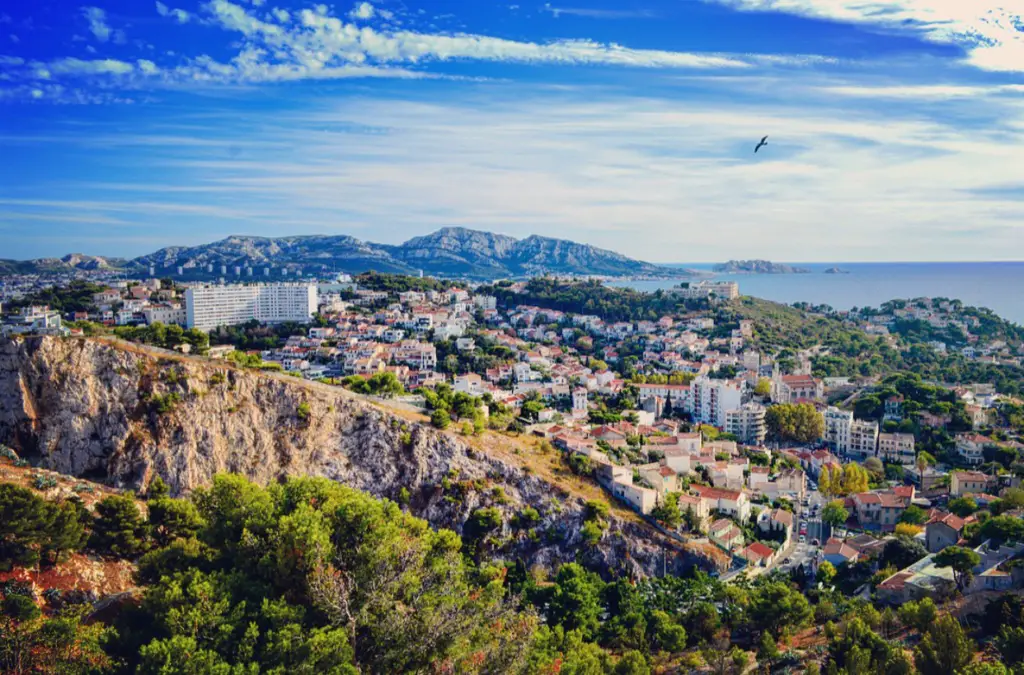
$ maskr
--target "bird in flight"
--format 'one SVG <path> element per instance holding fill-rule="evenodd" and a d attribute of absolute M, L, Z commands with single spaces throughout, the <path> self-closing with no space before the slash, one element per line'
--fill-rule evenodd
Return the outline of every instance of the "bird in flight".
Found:
<path fill-rule="evenodd" d="M 756 154 L 760 148 L 765 146 L 769 143 L 767 143 L 768 136 L 766 135 L 761 139 L 760 143 L 756 146 L 754 151 L 755 153 Z"/>

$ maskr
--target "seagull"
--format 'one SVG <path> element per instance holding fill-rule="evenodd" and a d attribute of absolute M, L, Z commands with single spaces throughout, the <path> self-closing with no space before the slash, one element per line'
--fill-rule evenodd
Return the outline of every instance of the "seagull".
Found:
<path fill-rule="evenodd" d="M 754 151 L 755 153 L 756 154 L 760 148 L 765 146 L 769 143 L 767 143 L 768 136 L 766 135 L 761 139 L 760 143 L 756 146 Z"/>

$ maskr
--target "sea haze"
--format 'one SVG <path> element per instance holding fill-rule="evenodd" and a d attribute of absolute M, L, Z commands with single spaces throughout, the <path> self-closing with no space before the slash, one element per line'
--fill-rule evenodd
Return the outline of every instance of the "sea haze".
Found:
<path fill-rule="evenodd" d="M 1019 324 L 1024 324 L 1024 262 L 938 262 L 934 263 L 788 263 L 811 270 L 810 274 L 719 274 L 716 279 L 738 281 L 741 294 L 785 303 L 804 302 L 830 305 L 837 309 L 879 305 L 885 301 L 897 298 L 944 297 L 960 299 L 966 304 L 990 308 L 1004 318 Z M 678 285 L 679 281 L 628 281 L 609 284 L 651 291 Z M 850 274 L 825 274 L 824 270 L 837 266 Z M 712 264 L 679 264 L 694 269 L 712 269 Z"/>

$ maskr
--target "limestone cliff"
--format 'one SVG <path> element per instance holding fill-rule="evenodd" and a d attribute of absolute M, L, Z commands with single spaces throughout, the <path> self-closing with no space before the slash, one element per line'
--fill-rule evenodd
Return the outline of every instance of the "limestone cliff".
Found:
<path fill-rule="evenodd" d="M 503 512 L 503 526 L 492 542 L 497 556 L 547 567 L 577 558 L 601 570 L 623 570 L 639 575 L 679 569 L 702 561 L 642 523 L 611 513 L 608 528 L 598 545 L 586 544 L 581 532 L 585 517 L 584 500 L 503 458 L 474 450 L 458 437 L 413 422 L 340 389 L 283 376 L 238 369 L 211 360 L 185 358 L 97 340 L 46 338 L 0 340 L 0 442 L 13 446 L 27 458 L 45 468 L 102 481 L 120 487 L 141 487 L 158 474 L 179 494 L 203 485 L 217 472 L 237 472 L 264 484 L 288 475 L 322 475 L 381 497 L 397 499 L 405 488 L 411 510 L 436 526 L 460 530 L 474 509 L 493 505 Z M 514 529 L 511 521 L 528 505 L 540 512 L 539 522 Z"/>

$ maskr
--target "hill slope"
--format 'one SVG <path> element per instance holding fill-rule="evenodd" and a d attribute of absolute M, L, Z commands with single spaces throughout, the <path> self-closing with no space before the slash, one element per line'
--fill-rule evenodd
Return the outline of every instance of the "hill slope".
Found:
<path fill-rule="evenodd" d="M 699 561 L 693 552 L 661 536 L 631 513 L 612 507 L 609 529 L 596 545 L 586 544 L 582 531 L 586 516 L 585 499 L 601 498 L 594 487 L 583 491 L 507 451 L 476 438 L 472 446 L 457 437 L 380 408 L 344 390 L 288 377 L 238 369 L 219 362 L 163 354 L 100 341 L 37 338 L 0 341 L 0 440 L 43 467 L 67 474 L 94 477 L 120 487 L 142 487 L 159 474 L 177 494 L 208 484 L 216 472 L 236 472 L 264 485 L 288 475 L 321 475 L 378 496 L 397 500 L 406 493 L 411 510 L 434 526 L 460 530 L 476 508 L 494 506 L 503 511 L 505 524 L 527 506 L 538 510 L 537 537 L 525 537 L 507 525 L 501 556 L 547 567 L 575 559 L 602 570 L 625 569 L 640 575 L 660 573 L 667 550 L 669 570 L 680 570 Z M 557 456 L 532 458 L 534 463 L 556 460 Z"/>

